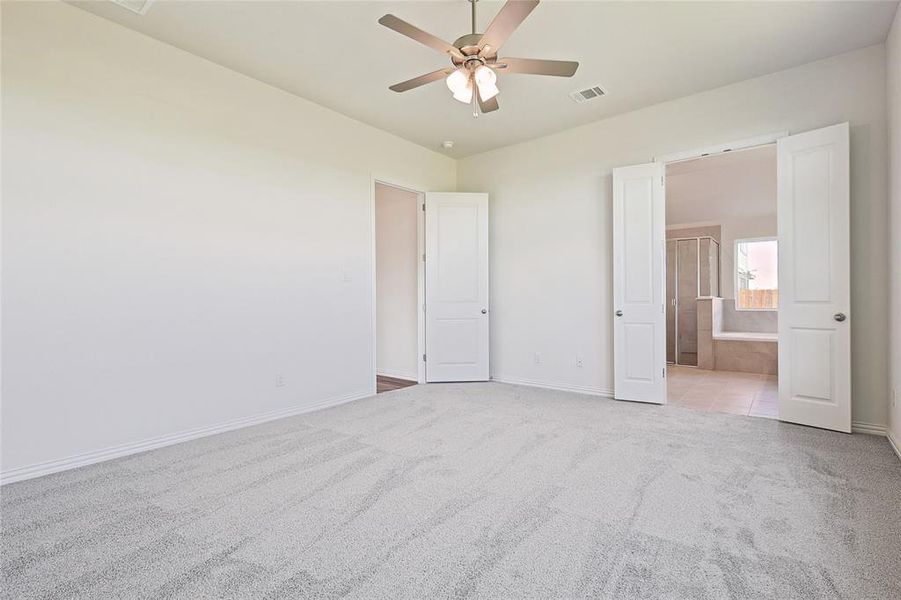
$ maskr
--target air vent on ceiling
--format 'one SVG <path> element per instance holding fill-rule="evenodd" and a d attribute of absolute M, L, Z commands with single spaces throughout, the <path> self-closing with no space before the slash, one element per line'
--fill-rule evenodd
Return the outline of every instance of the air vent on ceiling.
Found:
<path fill-rule="evenodd" d="M 152 0 L 110 0 L 114 3 L 130 11 L 140 15 L 145 15 Z"/>
<path fill-rule="evenodd" d="M 602 97 L 605 93 L 598 85 L 590 88 L 570 93 L 570 98 L 577 103 L 581 103 L 598 98 Z"/>

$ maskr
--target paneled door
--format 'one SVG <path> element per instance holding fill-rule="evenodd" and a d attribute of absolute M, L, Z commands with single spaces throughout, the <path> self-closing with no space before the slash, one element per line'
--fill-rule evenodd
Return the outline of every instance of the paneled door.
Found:
<path fill-rule="evenodd" d="M 779 139 L 777 143 L 778 178 L 778 201 L 779 361 L 779 420 L 846 432 L 851 432 L 851 371 L 850 348 L 852 316 L 850 312 L 849 187 L 849 125 L 845 123 Z"/>
<path fill-rule="evenodd" d="M 488 195 L 484 193 L 426 193 L 426 270 L 425 294 L 426 300 L 426 382 L 488 381 L 489 376 L 488 231 Z"/>
<path fill-rule="evenodd" d="M 614 397 L 618 399 L 662 404 L 666 402 L 665 360 L 666 356 L 665 268 L 665 223 L 664 166 L 661 162 L 613 169 L 613 201 Z"/>

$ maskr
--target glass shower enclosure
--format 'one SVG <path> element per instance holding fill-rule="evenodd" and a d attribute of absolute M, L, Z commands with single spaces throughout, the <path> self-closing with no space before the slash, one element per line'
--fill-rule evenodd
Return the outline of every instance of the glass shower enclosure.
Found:
<path fill-rule="evenodd" d="M 666 290 L 667 296 L 666 319 L 666 350 L 667 362 L 682 365 L 698 366 L 698 339 L 697 298 L 720 295 L 720 243 L 711 236 L 669 238 L 666 242 Z"/>

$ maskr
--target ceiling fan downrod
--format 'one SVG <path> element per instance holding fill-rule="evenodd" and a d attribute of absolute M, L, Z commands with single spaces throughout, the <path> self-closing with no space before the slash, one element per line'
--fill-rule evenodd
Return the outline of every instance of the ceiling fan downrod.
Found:
<path fill-rule="evenodd" d="M 471 7 L 471 33 L 474 37 L 476 34 L 476 4 L 479 0 L 469 0 Z M 473 118 L 478 118 L 479 114 L 479 107 L 478 103 L 477 92 L 474 91 L 472 101 L 472 114 Z"/>

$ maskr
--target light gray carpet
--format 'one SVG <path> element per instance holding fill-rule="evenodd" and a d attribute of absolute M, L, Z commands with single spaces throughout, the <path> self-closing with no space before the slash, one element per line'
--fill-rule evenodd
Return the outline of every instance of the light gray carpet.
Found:
<path fill-rule="evenodd" d="M 506 598 L 825 598 L 878 599 L 901 598 L 901 463 L 882 437 L 838 434 L 760 419 L 619 402 L 571 394 L 497 384 L 416 386 L 324 411 L 249 428 L 2 488 L 2 593 L 4 598 L 434 598 L 457 597 Z"/>

